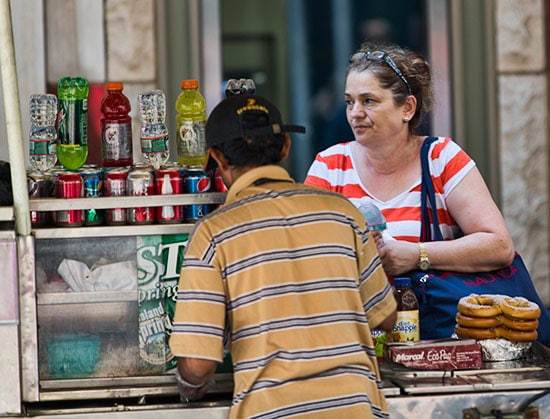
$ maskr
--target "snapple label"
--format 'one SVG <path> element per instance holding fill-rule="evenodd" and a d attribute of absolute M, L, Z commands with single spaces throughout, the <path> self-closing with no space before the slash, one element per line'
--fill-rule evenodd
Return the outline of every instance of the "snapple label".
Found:
<path fill-rule="evenodd" d="M 397 320 L 391 332 L 391 341 L 394 342 L 420 341 L 419 314 L 419 310 L 410 310 L 408 311 L 397 311 Z"/>

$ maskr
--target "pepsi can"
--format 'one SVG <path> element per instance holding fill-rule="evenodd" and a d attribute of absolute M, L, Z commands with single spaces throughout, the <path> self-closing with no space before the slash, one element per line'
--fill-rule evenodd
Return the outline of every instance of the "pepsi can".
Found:
<path fill-rule="evenodd" d="M 183 183 L 183 188 L 185 193 L 191 193 L 193 194 L 210 192 L 211 190 L 212 182 L 210 176 L 204 172 L 200 166 L 190 166 L 185 171 Z M 193 204 L 185 206 L 185 218 L 187 221 L 194 222 L 206 215 L 209 211 L 209 204 Z"/>

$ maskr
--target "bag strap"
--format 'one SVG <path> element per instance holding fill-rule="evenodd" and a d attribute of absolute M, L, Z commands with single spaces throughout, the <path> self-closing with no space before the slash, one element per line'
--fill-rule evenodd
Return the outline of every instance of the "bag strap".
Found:
<path fill-rule="evenodd" d="M 437 208 L 435 196 L 435 191 L 429 168 L 429 153 L 430 147 L 433 142 L 437 141 L 437 137 L 427 137 L 424 142 L 421 148 L 422 181 L 421 186 L 421 231 L 420 238 L 422 242 L 432 241 L 432 230 L 431 225 L 433 225 L 433 239 L 437 241 L 443 240 L 443 236 L 440 229 L 437 212 Z M 430 218 L 430 209 L 431 211 L 431 221 Z"/>

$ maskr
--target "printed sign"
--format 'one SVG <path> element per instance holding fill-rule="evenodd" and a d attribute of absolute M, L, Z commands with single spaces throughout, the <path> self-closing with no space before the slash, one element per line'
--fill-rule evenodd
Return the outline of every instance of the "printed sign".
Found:
<path fill-rule="evenodd" d="M 138 236 L 137 241 L 138 297 L 139 323 L 139 346 L 141 359 L 145 373 L 162 373 L 171 371 L 176 367 L 177 359 L 169 350 L 168 342 L 171 331 L 180 272 L 183 260 L 183 254 L 188 241 L 188 234 L 174 235 Z"/>

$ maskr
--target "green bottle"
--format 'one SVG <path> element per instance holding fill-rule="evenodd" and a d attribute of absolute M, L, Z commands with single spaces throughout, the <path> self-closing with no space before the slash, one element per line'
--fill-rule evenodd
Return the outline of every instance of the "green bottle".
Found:
<path fill-rule="evenodd" d="M 59 105 L 58 126 L 58 143 L 57 152 L 59 161 L 67 170 L 77 170 L 85 163 L 88 154 L 87 137 L 89 83 L 84 77 L 71 77 L 67 76 L 60 79 L 58 83 L 58 101 Z"/>
<path fill-rule="evenodd" d="M 183 80 L 181 83 L 182 90 L 176 101 L 176 118 L 177 140 L 178 161 L 181 166 L 193 166 L 197 165 L 204 166 L 206 162 L 207 149 L 205 135 L 206 113 L 206 100 L 198 89 L 199 85 L 198 80 Z"/>

